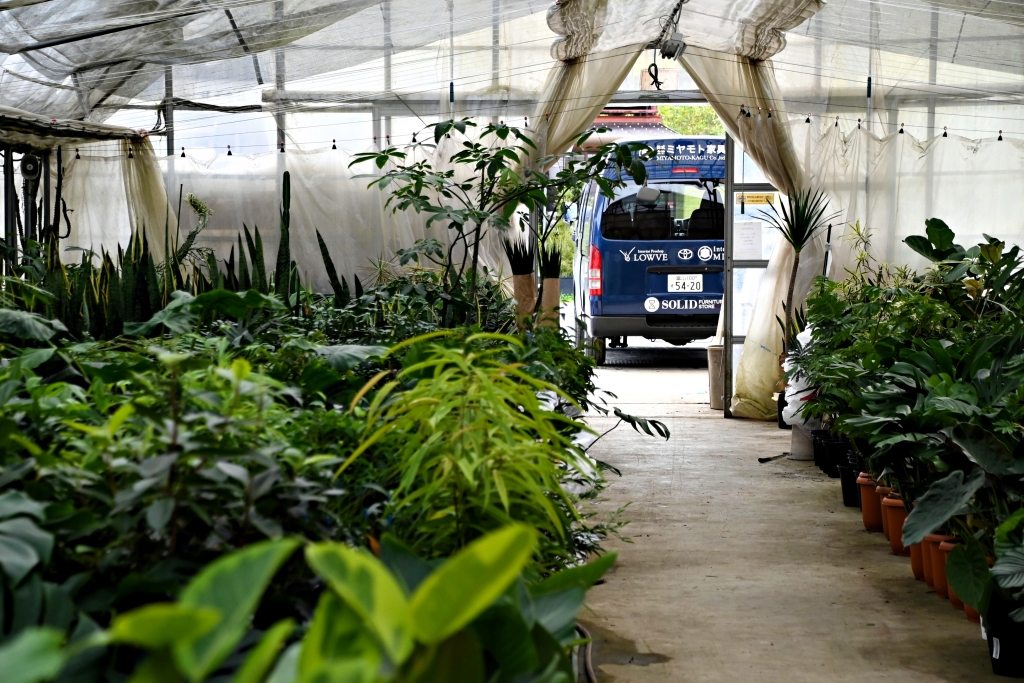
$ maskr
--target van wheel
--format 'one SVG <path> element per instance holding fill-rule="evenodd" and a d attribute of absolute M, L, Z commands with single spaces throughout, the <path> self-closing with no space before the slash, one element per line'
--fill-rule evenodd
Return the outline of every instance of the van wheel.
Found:
<path fill-rule="evenodd" d="M 591 354 L 595 361 L 596 365 L 603 366 L 606 361 L 606 340 L 603 338 L 592 338 Z"/>

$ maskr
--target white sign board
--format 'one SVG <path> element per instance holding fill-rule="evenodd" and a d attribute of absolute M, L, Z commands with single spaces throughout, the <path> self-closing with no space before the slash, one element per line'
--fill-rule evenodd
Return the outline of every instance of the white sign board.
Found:
<path fill-rule="evenodd" d="M 733 259 L 738 260 L 763 260 L 762 235 L 762 222 L 755 220 L 735 220 L 733 231 L 734 240 L 733 247 Z"/>

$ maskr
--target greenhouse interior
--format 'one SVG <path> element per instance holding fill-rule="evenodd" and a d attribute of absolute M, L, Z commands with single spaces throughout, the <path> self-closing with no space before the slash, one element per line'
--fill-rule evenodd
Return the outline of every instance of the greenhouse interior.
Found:
<path fill-rule="evenodd" d="M 989 681 L 1024 677 L 1024 2 L 1001 0 L 0 0 L 0 142 L 3 224 L 0 242 L 0 679 L 7 683 L 461 683 Z"/>

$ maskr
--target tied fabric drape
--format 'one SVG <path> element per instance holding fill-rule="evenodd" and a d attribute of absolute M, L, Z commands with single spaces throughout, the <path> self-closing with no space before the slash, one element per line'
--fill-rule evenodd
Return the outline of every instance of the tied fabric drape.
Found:
<path fill-rule="evenodd" d="M 679 60 L 719 115 L 730 133 L 776 187 L 786 194 L 803 189 L 806 181 L 787 121 L 775 115 L 774 111 L 784 109 L 771 62 L 754 60 L 744 56 L 694 48 L 687 50 Z M 795 255 L 790 245 L 782 242 L 774 251 L 762 280 L 736 373 L 732 409 L 734 416 L 770 420 L 777 412 L 771 397 L 781 377 L 781 355 L 783 351 L 783 336 L 776 319 L 784 317 L 784 304 Z M 824 256 L 824 234 L 802 251 L 796 282 L 794 306 L 798 310 L 805 299 L 815 275 L 821 272 Z"/>

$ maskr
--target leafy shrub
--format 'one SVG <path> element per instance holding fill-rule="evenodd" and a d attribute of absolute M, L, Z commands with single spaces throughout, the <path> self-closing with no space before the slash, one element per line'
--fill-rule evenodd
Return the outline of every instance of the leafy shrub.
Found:
<path fill-rule="evenodd" d="M 532 553 L 535 533 L 525 525 L 510 525 L 482 537 L 440 565 L 429 564 L 392 539 L 384 538 L 380 561 L 367 552 L 331 542 L 306 545 L 304 560 L 325 586 L 307 630 L 298 634 L 293 620 L 282 619 L 257 632 L 250 627 L 263 591 L 300 543 L 294 539 L 261 542 L 225 556 L 207 566 L 184 589 L 176 602 L 153 603 L 118 615 L 107 630 L 75 635 L 64 645 L 65 633 L 53 627 L 27 629 L 0 650 L 0 668 L 17 673 L 19 683 L 34 683 L 92 674 L 96 669 L 142 681 L 204 681 L 233 672 L 233 680 L 258 683 L 267 679 L 284 683 L 328 680 L 457 683 L 518 681 L 570 683 L 573 672 L 564 647 L 575 639 L 575 619 L 588 589 L 612 565 L 614 554 L 540 582 L 528 582 L 520 575 Z"/>

